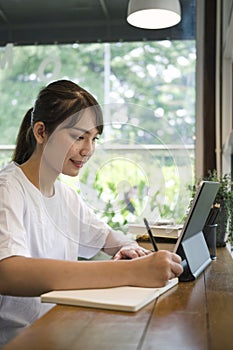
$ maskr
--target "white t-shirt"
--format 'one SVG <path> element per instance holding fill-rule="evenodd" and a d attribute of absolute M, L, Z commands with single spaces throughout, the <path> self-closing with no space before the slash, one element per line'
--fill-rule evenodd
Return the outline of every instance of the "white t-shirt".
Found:
<path fill-rule="evenodd" d="M 58 180 L 55 183 L 55 192 L 53 197 L 48 198 L 43 196 L 39 190 L 29 181 L 22 171 L 15 163 L 11 163 L 4 169 L 0 173 L 0 260 L 14 255 L 18 255 L 28 257 L 62 259 L 69 260 L 77 260 L 78 256 L 89 258 L 93 256 L 104 246 L 110 227 L 98 219 L 96 215 L 88 208 L 76 192 Z M 17 334 L 17 331 L 30 324 L 51 307 L 45 304 L 41 304 L 39 298 L 0 296 L 0 346 L 8 341 Z"/>

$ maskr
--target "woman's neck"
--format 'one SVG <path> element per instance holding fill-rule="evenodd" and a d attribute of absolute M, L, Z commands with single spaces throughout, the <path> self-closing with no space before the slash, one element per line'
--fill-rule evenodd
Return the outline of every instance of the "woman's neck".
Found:
<path fill-rule="evenodd" d="M 28 179 L 35 187 L 39 189 L 42 194 L 47 197 L 51 197 L 54 193 L 54 183 L 58 175 L 54 171 L 46 169 L 45 167 L 41 161 L 41 159 L 37 159 L 37 157 L 33 156 L 31 156 L 28 161 L 27 161 L 20 166 L 25 175 Z"/>

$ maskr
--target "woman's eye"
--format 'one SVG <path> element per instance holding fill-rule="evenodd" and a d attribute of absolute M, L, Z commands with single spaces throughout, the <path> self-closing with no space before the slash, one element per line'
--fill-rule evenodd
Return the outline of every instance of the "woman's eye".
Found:
<path fill-rule="evenodd" d="M 84 135 L 70 134 L 71 138 L 76 141 L 79 141 L 84 140 L 85 136 Z M 95 141 L 99 140 L 99 137 L 97 136 L 93 138 L 92 141 L 93 142 L 97 142 Z"/>
<path fill-rule="evenodd" d="M 71 137 L 75 140 L 82 140 L 83 138 L 83 136 L 79 135 L 81 136 L 75 135 L 71 135 Z"/>

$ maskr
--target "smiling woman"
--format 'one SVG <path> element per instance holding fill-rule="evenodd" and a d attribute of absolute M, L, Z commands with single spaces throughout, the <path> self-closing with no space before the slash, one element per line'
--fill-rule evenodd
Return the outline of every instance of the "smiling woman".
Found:
<path fill-rule="evenodd" d="M 25 116 L 20 129 L 17 140 L 17 143 L 13 160 L 20 164 L 21 164 L 27 160 L 33 152 L 36 145 L 35 139 L 33 136 L 33 128 L 36 122 L 42 122 L 46 128 L 46 132 L 49 137 L 58 125 L 65 121 L 64 127 L 72 127 L 76 124 L 78 119 L 86 108 L 92 107 L 96 117 L 95 124 L 98 130 L 98 133 L 101 134 L 103 130 L 103 119 L 101 110 L 95 98 L 85 90 L 81 88 L 77 85 L 69 81 L 62 80 L 50 84 L 45 88 L 41 90 L 33 108 L 30 109 Z M 25 135 L 27 143 L 25 145 Z"/>
<path fill-rule="evenodd" d="M 93 141 L 103 130 L 103 119 L 101 110 L 93 96 L 77 85 L 69 81 L 62 80 L 50 84 L 45 88 L 41 90 L 33 108 L 28 111 L 21 125 L 17 140 L 17 143 L 13 159 L 27 175 L 32 183 L 44 194 L 48 196 L 53 194 L 53 184 L 57 176 L 61 173 L 72 176 L 78 175 L 79 170 L 84 161 L 88 159 L 92 154 L 94 150 Z M 40 166 L 38 173 L 34 170 L 38 165 L 38 158 Z M 77 153 L 77 143 L 80 147 Z"/>
<path fill-rule="evenodd" d="M 41 90 L 34 106 L 24 117 L 19 133 L 13 161 L 0 172 L 0 217 L 1 221 L 0 236 L 0 347 L 17 334 L 22 329 L 48 310 L 48 305 L 41 305 L 39 298 L 40 294 L 53 290 L 93 288 L 101 288 L 126 285 L 150 287 L 159 287 L 165 285 L 169 279 L 179 275 L 182 271 L 180 256 L 167 251 L 153 253 L 143 248 L 119 231 L 115 231 L 97 217 L 76 192 L 57 179 L 60 172 L 75 177 L 94 152 L 96 139 L 103 130 L 103 121 L 100 107 L 91 94 L 71 81 L 62 80 L 54 82 Z M 78 257 L 89 259 L 102 250 L 114 258 L 104 261 L 77 261 Z"/>

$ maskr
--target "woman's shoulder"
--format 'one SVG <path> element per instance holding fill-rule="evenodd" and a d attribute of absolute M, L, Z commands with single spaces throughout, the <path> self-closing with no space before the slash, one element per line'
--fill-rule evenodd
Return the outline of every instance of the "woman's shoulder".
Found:
<path fill-rule="evenodd" d="M 0 171 L 0 196 L 1 196 L 14 197 L 15 195 L 15 199 L 18 195 L 21 196 L 24 192 L 23 178 L 21 175 L 21 171 L 19 167 L 14 163 L 12 163 L 14 162 L 10 163 L 2 169 Z"/>
<path fill-rule="evenodd" d="M 17 166 L 14 162 L 12 162 L 10 163 L 0 170 L 0 181 L 1 183 L 6 182 L 14 181 L 17 177 L 18 180 L 19 176 L 19 170 Z"/>

